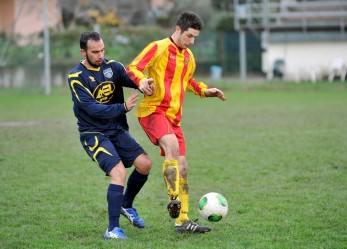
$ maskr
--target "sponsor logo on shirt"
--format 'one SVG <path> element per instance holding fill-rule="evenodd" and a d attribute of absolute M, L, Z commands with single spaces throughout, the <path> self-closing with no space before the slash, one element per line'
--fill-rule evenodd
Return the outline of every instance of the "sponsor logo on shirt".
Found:
<path fill-rule="evenodd" d="M 106 81 L 99 84 L 95 89 L 93 93 L 94 97 L 98 103 L 103 103 L 101 104 L 107 103 L 112 99 L 115 88 L 115 87 L 114 83 L 110 81 Z"/>
<path fill-rule="evenodd" d="M 92 81 L 90 82 L 95 82 L 95 78 L 93 76 L 89 76 L 89 79 Z"/>
<path fill-rule="evenodd" d="M 176 56 L 171 54 L 169 55 L 169 59 L 174 60 L 176 59 Z"/>

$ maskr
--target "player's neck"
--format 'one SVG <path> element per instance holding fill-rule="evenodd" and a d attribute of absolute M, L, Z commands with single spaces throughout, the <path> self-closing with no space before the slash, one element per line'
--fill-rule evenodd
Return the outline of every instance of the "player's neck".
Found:
<path fill-rule="evenodd" d="M 89 64 L 87 60 L 83 59 L 85 60 L 82 60 L 81 62 L 86 68 L 91 69 L 99 69 L 99 67 L 95 67 Z"/>
<path fill-rule="evenodd" d="M 181 52 L 183 49 L 179 47 L 174 35 L 173 34 L 170 38 L 170 39 L 176 46 Z"/>

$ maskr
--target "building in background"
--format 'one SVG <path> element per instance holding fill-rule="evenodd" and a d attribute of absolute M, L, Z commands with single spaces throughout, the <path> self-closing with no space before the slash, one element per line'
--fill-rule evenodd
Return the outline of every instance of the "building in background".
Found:
<path fill-rule="evenodd" d="M 241 4 L 239 0 L 234 0 L 235 4 L 235 28 L 240 31 L 249 30 L 260 31 L 262 34 L 262 46 L 263 50 L 262 59 L 262 69 L 269 80 L 273 79 L 277 75 L 287 80 L 293 80 L 298 82 L 304 80 L 310 80 L 314 82 L 320 79 L 328 79 L 332 81 L 336 76 L 343 81 L 346 75 L 347 55 L 347 0 L 341 0 L 264 0 L 260 1 L 248 0 L 245 4 Z"/>
<path fill-rule="evenodd" d="M 28 37 L 30 35 L 37 34 L 42 32 L 44 28 L 43 7 L 43 0 L 0 0 L 0 32 L 4 32 L 8 35 L 16 34 L 24 37 Z M 62 15 L 60 7 L 56 0 L 47 0 L 48 10 L 49 27 L 53 28 L 58 27 L 61 22 Z"/>

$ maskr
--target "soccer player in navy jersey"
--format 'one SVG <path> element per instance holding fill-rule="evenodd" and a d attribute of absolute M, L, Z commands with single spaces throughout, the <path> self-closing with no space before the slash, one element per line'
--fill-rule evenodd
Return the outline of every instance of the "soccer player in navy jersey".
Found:
<path fill-rule="evenodd" d="M 107 192 L 108 211 L 109 223 L 103 238 L 109 239 L 113 238 L 120 239 L 128 238 L 119 223 L 120 214 L 124 215 L 135 227 L 144 228 L 144 222 L 133 205 L 133 201 L 147 180 L 152 164 L 151 160 L 144 150 L 128 132 L 129 128 L 127 122 L 126 113 L 134 108 L 138 99 L 138 93 L 134 90 L 125 102 L 123 87 L 138 89 L 131 79 L 127 76 L 124 66 L 120 63 L 113 60 L 104 58 L 105 48 L 102 38 L 96 31 L 82 33 L 80 37 L 80 51 L 84 59 L 69 72 L 68 81 L 72 96 L 73 108 L 77 121 L 81 144 L 91 159 L 96 162 L 99 166 L 111 179 Z M 139 90 L 146 95 L 153 94 L 154 89 L 150 79 Z M 124 191 L 126 180 L 126 167 L 136 166 L 129 176 L 125 192 Z"/>

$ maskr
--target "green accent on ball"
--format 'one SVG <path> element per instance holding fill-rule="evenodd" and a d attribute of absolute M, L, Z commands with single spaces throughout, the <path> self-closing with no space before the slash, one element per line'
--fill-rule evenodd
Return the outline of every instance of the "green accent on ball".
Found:
<path fill-rule="evenodd" d="M 204 198 L 203 196 L 199 202 L 199 209 L 202 210 L 203 210 L 207 203 L 207 199 L 204 195 Z"/>
<path fill-rule="evenodd" d="M 225 197 L 220 194 L 216 194 L 218 195 L 216 196 L 219 202 L 222 206 L 227 206 L 227 201 Z"/>
<path fill-rule="evenodd" d="M 210 215 L 208 218 L 209 221 L 213 222 L 217 222 L 221 220 L 222 218 L 222 216 L 217 214 L 212 214 L 214 215 Z"/>

